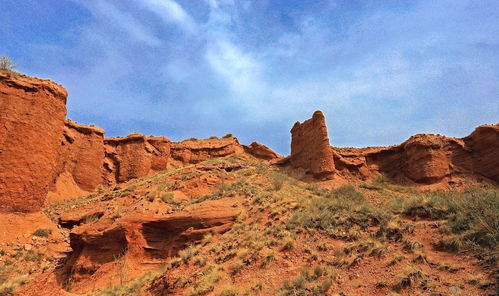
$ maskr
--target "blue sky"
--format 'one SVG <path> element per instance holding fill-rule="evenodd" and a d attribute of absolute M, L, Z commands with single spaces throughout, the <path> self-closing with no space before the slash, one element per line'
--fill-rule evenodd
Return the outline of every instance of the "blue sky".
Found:
<path fill-rule="evenodd" d="M 331 142 L 334 146 L 364 146 L 397 144 L 416 133 L 436 133 L 460 137 L 468 134 L 479 124 L 499 122 L 499 6 L 496 0 L 377 1 L 211 0 L 1 0 L 0 5 L 0 53 L 10 56 L 18 65 L 18 70 L 31 75 L 50 78 L 68 88 L 68 117 L 80 123 L 93 123 L 105 129 L 107 136 L 126 135 L 132 131 L 169 137 L 173 140 L 195 137 L 202 138 L 233 133 L 244 144 L 258 140 L 285 155 L 289 152 L 290 130 L 295 121 L 304 121 L 318 108 L 326 114 Z"/>

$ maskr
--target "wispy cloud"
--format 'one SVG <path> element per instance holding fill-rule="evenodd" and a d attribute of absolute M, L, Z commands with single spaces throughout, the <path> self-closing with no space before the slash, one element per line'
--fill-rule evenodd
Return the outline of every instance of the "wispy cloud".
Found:
<path fill-rule="evenodd" d="M 146 8 L 160 16 L 165 23 L 170 24 L 175 24 L 179 25 L 182 29 L 190 33 L 194 33 L 197 29 L 196 23 L 185 11 L 178 3 L 172 0 L 139 0 Z"/>
<path fill-rule="evenodd" d="M 74 0 L 76 4 L 72 11 L 79 9 L 89 14 L 78 27 L 72 26 L 57 39 L 40 44 L 24 40 L 27 50 L 37 54 L 24 53 L 26 61 L 36 61 L 26 68 L 27 72 L 48 74 L 68 87 L 70 92 L 69 113 L 75 119 L 100 124 L 111 134 L 124 134 L 136 129 L 146 133 L 162 134 L 177 139 L 193 136 L 200 137 L 233 132 L 244 142 L 259 140 L 286 154 L 289 144 L 289 129 L 294 121 L 306 119 L 316 109 L 322 109 L 327 115 L 333 145 L 377 145 L 398 143 L 416 132 L 436 132 L 462 137 L 478 124 L 498 121 L 499 107 L 499 47 L 497 26 L 499 8 L 494 1 L 413 1 L 389 5 L 383 2 L 341 1 L 318 1 L 310 4 L 299 1 L 245 1 L 217 0 L 194 1 L 156 0 Z M 23 29 L 7 24 L 20 22 L 16 15 L 3 15 L 0 2 L 0 15 L 9 28 Z M 1 37 L 7 41 L 27 35 L 19 31 Z"/>

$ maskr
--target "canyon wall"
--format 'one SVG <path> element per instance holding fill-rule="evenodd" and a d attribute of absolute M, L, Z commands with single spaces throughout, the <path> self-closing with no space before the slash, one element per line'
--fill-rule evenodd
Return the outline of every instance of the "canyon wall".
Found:
<path fill-rule="evenodd" d="M 379 173 L 401 182 L 409 181 L 421 184 L 431 184 L 450 180 L 456 176 L 480 176 L 499 183 L 499 125 L 482 125 L 467 137 L 460 139 L 434 135 L 416 135 L 399 145 L 388 147 L 350 148 L 335 148 L 330 146 L 324 114 L 317 110 L 311 118 L 302 123 L 298 122 L 292 128 L 291 154 L 284 159 L 267 147 L 256 142 L 246 146 L 241 145 L 235 137 L 213 138 L 200 140 L 192 139 L 175 143 L 164 137 L 148 137 L 134 133 L 126 137 L 104 138 L 104 131 L 96 127 L 79 124 L 65 119 L 67 91 L 61 86 L 51 81 L 19 75 L 0 74 L 0 212 L 23 212 L 38 211 L 44 204 L 75 197 L 91 192 L 100 186 L 108 186 L 149 175 L 168 168 L 198 163 L 212 158 L 244 153 L 279 164 L 303 170 L 318 179 L 331 179 L 342 171 L 366 180 Z"/>
<path fill-rule="evenodd" d="M 165 169 L 170 165 L 174 167 L 187 164 L 193 164 L 215 157 L 220 157 L 244 152 L 243 146 L 233 137 L 183 141 L 178 143 L 173 143 L 165 137 L 148 137 L 134 133 L 126 137 L 104 138 L 104 130 L 97 127 L 79 124 L 66 119 L 66 104 L 67 92 L 62 86 L 50 81 L 17 74 L 0 73 L 0 212 L 30 212 L 40 210 L 43 205 L 87 194 L 102 186 L 108 186 L 153 174 Z"/>
<path fill-rule="evenodd" d="M 172 143 L 171 150 L 171 158 L 179 162 L 184 165 L 189 164 L 194 164 L 215 157 L 222 157 L 234 154 L 238 154 L 244 151 L 243 147 L 239 143 L 237 139 L 233 137 L 222 138 L 218 138 L 198 140 L 196 139 L 183 141 L 176 143 Z"/>
<path fill-rule="evenodd" d="M 148 137 L 138 134 L 133 134 L 126 137 L 108 138 L 104 140 L 106 151 L 105 168 L 107 185 L 111 185 L 117 183 L 125 182 L 131 179 L 138 178 L 166 169 L 170 155 L 170 148 L 171 144 L 170 140 L 165 137 Z"/>
<path fill-rule="evenodd" d="M 48 80 L 35 79 L 22 76 L 13 76 L 0 72 L 0 211 L 12 212 L 17 211 L 21 212 L 36 211 L 40 209 L 50 188 L 56 176 L 55 172 L 58 165 L 59 148 L 63 139 L 63 132 L 66 113 L 66 105 L 67 92 L 63 87 Z"/>
<path fill-rule="evenodd" d="M 74 198 L 83 195 L 92 191 L 103 183 L 103 169 L 104 147 L 103 143 L 104 135 L 104 131 L 98 127 L 92 126 L 82 125 L 66 119 L 64 127 L 63 136 L 59 149 L 58 164 L 56 168 L 56 180 L 52 185 L 47 196 L 47 203 L 57 202 L 65 199 Z"/>
<path fill-rule="evenodd" d="M 380 173 L 398 182 L 408 181 L 420 184 L 434 184 L 440 182 L 455 182 L 458 178 L 471 176 L 484 177 L 495 182 L 499 182 L 499 125 L 480 125 L 473 133 L 463 139 L 430 134 L 420 134 L 413 136 L 402 144 L 389 147 L 347 148 L 334 148 L 334 154 L 335 162 L 339 171 L 346 171 L 363 179 L 369 179 L 375 174 Z"/>

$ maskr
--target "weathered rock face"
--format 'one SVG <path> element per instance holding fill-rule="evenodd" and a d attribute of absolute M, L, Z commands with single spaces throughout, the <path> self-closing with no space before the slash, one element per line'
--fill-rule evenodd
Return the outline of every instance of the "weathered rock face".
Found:
<path fill-rule="evenodd" d="M 230 229 L 240 211 L 233 198 L 224 200 L 208 201 L 191 206 L 180 212 L 166 216 L 156 218 L 148 216 L 138 215 L 122 218 L 115 221 L 104 217 L 96 223 L 86 224 L 74 227 L 70 235 L 70 244 L 73 251 L 64 269 L 64 277 L 72 284 L 68 287 L 71 292 L 84 293 L 92 289 L 94 282 L 98 287 L 109 285 L 109 281 L 118 284 L 120 279 L 113 276 L 120 273 L 118 259 L 126 260 L 128 270 L 140 271 L 145 267 L 144 262 L 159 264 L 174 256 L 181 250 L 199 241 L 208 233 L 222 233 Z"/>
<path fill-rule="evenodd" d="M 257 158 L 263 159 L 266 160 L 273 160 L 282 158 L 283 157 L 273 151 L 273 150 L 266 146 L 257 142 L 254 142 L 249 145 L 244 145 L 243 147 L 245 152 Z"/>
<path fill-rule="evenodd" d="M 291 149 L 291 153 L 289 160 L 292 166 L 302 168 L 316 177 L 321 178 L 331 178 L 335 171 L 333 156 L 333 152 L 330 146 L 325 119 L 321 111 L 316 111 L 311 119 L 306 120 L 302 123 L 296 122 L 291 131 L 292 136 Z"/>
<path fill-rule="evenodd" d="M 105 149 L 104 148 L 104 131 L 100 128 L 78 124 L 71 121 L 67 120 L 65 125 L 64 136 L 65 141 L 63 144 L 67 150 L 63 158 L 64 160 L 65 169 L 72 174 L 75 181 L 83 190 L 91 191 L 103 183 L 102 169 Z"/>
<path fill-rule="evenodd" d="M 234 154 L 242 153 L 244 151 L 242 147 L 239 143 L 236 138 L 228 137 L 230 138 L 194 140 L 188 140 L 176 143 L 172 143 L 171 148 L 171 158 L 184 164 L 194 164 L 216 157 L 222 157 Z"/>
<path fill-rule="evenodd" d="M 170 154 L 170 141 L 164 137 L 147 137 L 138 134 L 134 134 L 123 138 L 108 138 L 104 140 L 106 151 L 106 159 L 104 164 L 106 171 L 106 177 L 108 185 L 127 181 L 134 178 L 139 178 L 167 168 L 168 161 Z"/>
<path fill-rule="evenodd" d="M 56 201 L 67 198 L 73 198 L 79 196 L 83 192 L 93 191 L 96 188 L 104 183 L 103 172 L 104 148 L 104 131 L 100 128 L 78 124 L 66 119 L 63 135 L 64 136 L 59 151 L 57 178 L 55 183 L 52 187 L 48 197 L 49 202 Z"/>
<path fill-rule="evenodd" d="M 440 181 L 451 172 L 450 164 L 450 160 L 445 150 L 445 139 L 439 136 L 433 135 L 417 135 L 412 137 L 403 144 L 404 156 L 403 156 L 405 160 L 404 173 L 412 180 L 419 183 L 434 183 Z"/>
<path fill-rule="evenodd" d="M 66 113 L 66 102 L 67 92 L 63 87 L 48 80 L 44 80 L 22 76 L 13 77 L 0 72 L 0 211 L 12 212 L 19 211 L 23 212 L 36 211 L 43 205 L 48 191 L 56 176 L 58 153 L 62 138 Z"/>
<path fill-rule="evenodd" d="M 472 163 L 474 171 L 499 183 L 499 124 L 494 125 L 483 125 L 478 127 L 467 137 L 463 139 L 471 152 Z"/>
<path fill-rule="evenodd" d="M 395 180 L 402 181 L 406 179 L 422 184 L 434 184 L 457 176 L 474 175 L 480 175 L 499 183 L 499 125 L 485 125 L 479 127 L 470 135 L 462 139 L 446 137 L 441 135 L 423 134 L 416 135 L 399 145 L 389 147 L 355 148 L 335 148 L 335 162 L 339 171 L 346 170 L 359 177 L 366 179 L 377 173 L 381 173 Z"/>

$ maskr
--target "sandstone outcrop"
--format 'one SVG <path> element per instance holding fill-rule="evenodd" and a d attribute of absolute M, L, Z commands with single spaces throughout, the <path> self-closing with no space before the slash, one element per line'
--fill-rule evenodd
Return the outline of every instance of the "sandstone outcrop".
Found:
<path fill-rule="evenodd" d="M 338 171 L 347 171 L 363 179 L 367 179 L 380 172 L 393 180 L 403 182 L 407 180 L 422 184 L 434 184 L 457 177 L 468 176 L 482 176 L 499 183 L 499 171 L 497 167 L 499 156 L 499 125 L 485 125 L 479 127 L 470 135 L 462 139 L 430 134 L 420 134 L 413 136 L 402 144 L 389 147 L 347 148 L 334 148 L 335 162 Z"/>
<path fill-rule="evenodd" d="M 288 160 L 293 167 L 301 168 L 318 178 L 331 178 L 335 171 L 333 152 L 330 145 L 328 135 L 325 119 L 321 111 L 316 111 L 311 118 L 301 123 L 297 121 L 291 130 L 292 137 L 291 148 L 291 154 Z"/>
<path fill-rule="evenodd" d="M 170 148 L 171 144 L 170 140 L 165 137 L 148 137 L 138 134 L 133 134 L 126 137 L 108 138 L 104 139 L 105 147 L 105 151 L 106 159 L 104 164 L 106 172 L 107 185 L 124 182 L 134 178 L 138 178 L 143 177 L 158 171 L 166 169 L 170 155 Z"/>
<path fill-rule="evenodd" d="M 95 281 L 98 286 L 106 286 L 110 282 L 119 283 L 119 279 L 111 275 L 120 273 L 118 262 L 125 261 L 127 265 L 127 270 L 144 270 L 148 264 L 161 264 L 184 248 L 199 241 L 208 233 L 215 234 L 224 232 L 230 229 L 240 211 L 234 199 L 222 199 L 224 200 L 209 201 L 193 205 L 180 212 L 166 216 L 156 218 L 142 215 L 129 216 L 115 221 L 103 218 L 97 222 L 75 227 L 70 234 L 70 244 L 73 251 L 64 269 L 65 282 L 70 282 L 69 290 L 72 292 L 81 293 L 87 292 L 92 289 L 92 285 Z"/>
<path fill-rule="evenodd" d="M 499 124 L 494 125 L 483 125 L 478 127 L 467 137 L 463 139 L 471 152 L 471 158 L 473 171 L 493 180 L 499 183 Z"/>
<path fill-rule="evenodd" d="M 399 145 L 389 147 L 357 148 L 335 148 L 330 146 L 324 114 L 317 110 L 311 118 L 302 123 L 298 122 L 292 128 L 291 154 L 284 159 L 266 146 L 255 142 L 246 146 L 241 145 L 235 137 L 213 138 L 200 140 L 192 139 L 175 143 L 164 137 L 148 137 L 137 134 L 115 138 L 104 138 L 104 131 L 96 127 L 81 125 L 66 119 L 66 89 L 51 81 L 19 75 L 0 74 L 0 170 L 0 212 L 23 212 L 38 211 L 44 204 L 75 197 L 91 192 L 100 186 L 109 186 L 149 175 L 170 168 L 202 162 L 213 158 L 245 153 L 278 164 L 289 164 L 319 179 L 331 179 L 338 172 L 347 172 L 366 180 L 379 173 L 401 182 L 409 181 L 421 184 L 433 184 L 449 180 L 457 176 L 480 176 L 499 183 L 499 125 L 482 125 L 466 138 L 458 139 L 435 135 L 416 135 Z"/>
<path fill-rule="evenodd" d="M 267 160 L 274 160 L 282 158 L 282 156 L 281 156 L 268 147 L 262 144 L 257 142 L 254 142 L 249 145 L 243 145 L 244 151 L 249 154 L 257 158 Z"/>
<path fill-rule="evenodd" d="M 98 127 L 82 125 L 66 119 L 61 146 L 59 150 L 58 165 L 56 173 L 57 177 L 47 197 L 47 201 L 50 203 L 64 199 L 77 197 L 86 192 L 90 192 L 104 183 L 103 169 L 104 149 L 104 131 Z"/>
<path fill-rule="evenodd" d="M 216 157 L 222 157 L 234 154 L 242 153 L 244 150 L 235 137 L 228 137 L 226 138 L 222 138 L 195 140 L 187 140 L 176 143 L 172 143 L 171 148 L 171 158 L 184 164 L 194 164 Z"/>
<path fill-rule="evenodd" d="M 66 105 L 67 91 L 61 86 L 48 80 L 44 80 L 22 76 L 12 76 L 0 72 L 0 211 L 12 212 L 21 211 L 19 212 L 38 211 L 43 204 L 50 187 L 54 182 L 58 163 L 59 149 L 63 136 L 64 123 L 66 114 Z"/>

